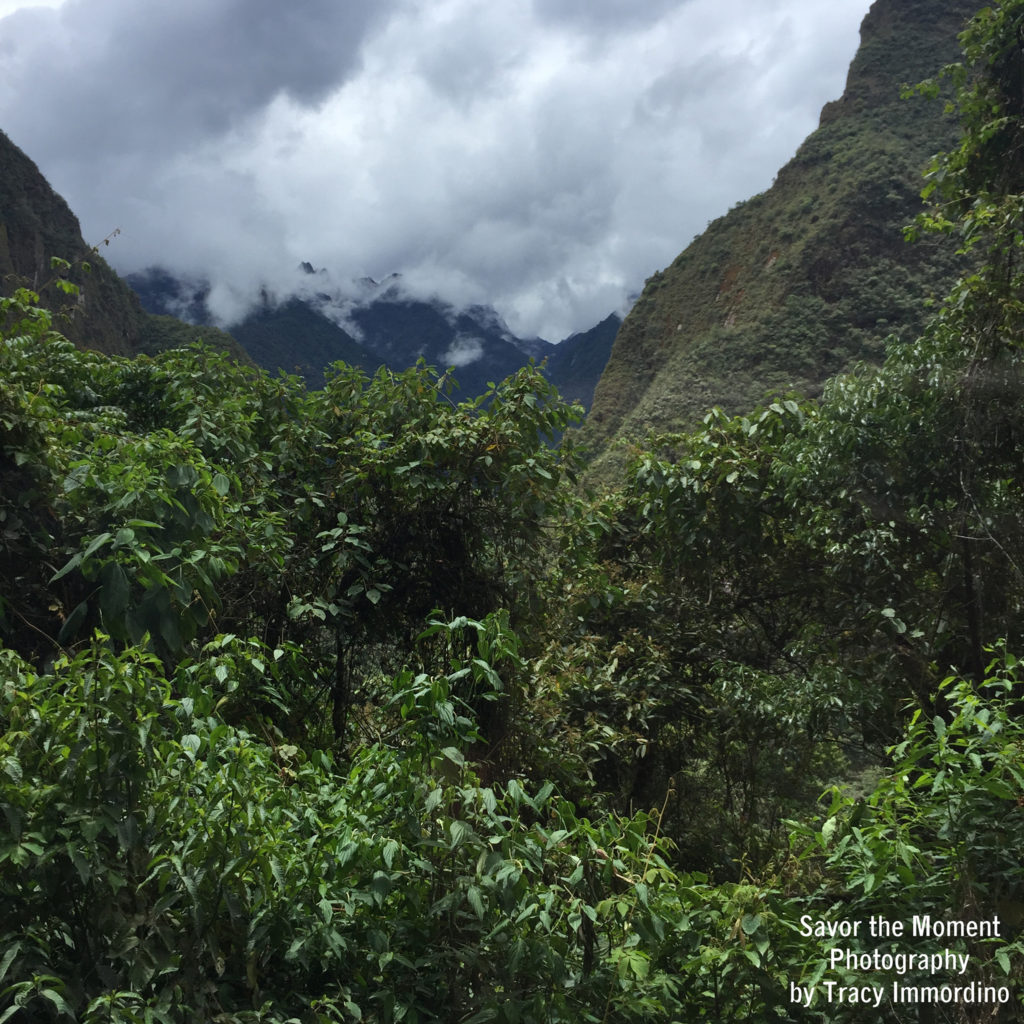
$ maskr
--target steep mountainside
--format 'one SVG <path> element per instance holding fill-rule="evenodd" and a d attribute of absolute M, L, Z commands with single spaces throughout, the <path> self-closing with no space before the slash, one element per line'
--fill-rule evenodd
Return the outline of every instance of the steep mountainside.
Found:
<path fill-rule="evenodd" d="M 570 401 L 578 401 L 588 409 L 591 405 L 597 384 L 607 363 L 614 340 L 622 323 L 621 316 L 612 314 L 589 330 L 572 335 L 556 346 L 551 346 L 547 357 L 547 375 L 557 386 L 562 397 Z"/>
<path fill-rule="evenodd" d="M 79 222 L 62 197 L 53 190 L 34 162 L 0 130 L 0 294 L 8 295 L 23 286 L 39 293 L 41 303 L 55 313 L 54 327 L 79 346 L 119 355 L 155 351 L 184 344 L 201 336 L 206 342 L 227 348 L 237 358 L 247 358 L 229 336 L 213 327 L 198 328 L 169 317 L 154 317 L 145 312 L 136 294 L 82 238 Z M 79 287 L 78 295 L 70 297 L 52 283 L 58 275 L 50 266 L 54 256 L 72 263 L 65 276 Z"/>
<path fill-rule="evenodd" d="M 861 40 L 842 98 L 825 106 L 819 126 L 778 175 L 772 187 L 712 223 L 665 271 L 654 274 L 623 324 L 597 389 L 585 432 L 595 451 L 607 450 L 610 441 L 693 424 L 713 404 L 737 413 L 755 405 L 771 392 L 817 393 L 826 379 L 855 361 L 879 359 L 887 336 L 919 331 L 925 315 L 924 298 L 945 292 L 957 271 L 952 245 L 937 239 L 905 243 L 902 230 L 919 211 L 923 169 L 931 155 L 956 137 L 939 101 L 900 98 L 901 85 L 925 79 L 958 55 L 957 34 L 977 7 L 977 0 L 876 0 L 861 27 Z"/>
<path fill-rule="evenodd" d="M 92 253 L 82 237 L 78 220 L 64 201 L 50 186 L 34 163 L 0 131 L 0 293 L 7 294 L 24 285 L 40 293 L 41 299 L 49 308 L 66 313 L 53 324 L 75 342 L 112 354 L 129 354 L 137 345 L 147 318 L 136 297 L 100 257 Z M 50 259 L 57 256 L 74 264 L 67 276 L 81 288 L 74 300 L 54 287 Z M 82 260 L 90 264 L 90 272 L 83 271 Z"/>

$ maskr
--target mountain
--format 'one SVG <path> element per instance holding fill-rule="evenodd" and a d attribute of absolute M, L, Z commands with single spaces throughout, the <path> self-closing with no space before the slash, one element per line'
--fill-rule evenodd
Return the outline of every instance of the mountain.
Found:
<path fill-rule="evenodd" d="M 231 334 L 252 361 L 273 371 L 282 370 L 300 375 L 317 384 L 323 383 L 323 368 L 335 361 L 343 361 L 371 372 L 380 361 L 333 321 L 307 303 L 292 299 L 278 305 L 265 293 L 256 307 L 240 322 L 232 326 Z M 208 306 L 209 286 L 206 282 L 188 282 L 178 278 L 161 268 L 153 268 L 127 275 L 126 279 L 138 296 L 144 308 L 154 315 L 175 316 L 196 324 L 209 323 L 213 318 Z"/>
<path fill-rule="evenodd" d="M 976 0 L 876 0 L 862 23 L 860 43 L 841 98 L 824 106 L 818 126 L 778 175 L 771 189 L 737 206 L 710 225 L 668 268 L 653 275 L 622 325 L 598 385 L 584 433 L 595 452 L 607 452 L 612 441 L 691 426 L 714 404 L 736 413 L 750 409 L 772 393 L 795 391 L 814 396 L 826 379 L 859 360 L 879 360 L 888 336 L 918 333 L 927 314 L 924 297 L 944 294 L 960 269 L 951 245 L 941 238 L 905 243 L 903 230 L 921 208 L 922 171 L 931 154 L 955 141 L 956 133 L 940 102 L 919 97 L 901 100 L 901 85 L 925 79 L 958 56 L 957 35 L 977 6 Z M 609 469 L 620 455 L 603 458 Z"/>
<path fill-rule="evenodd" d="M 589 409 L 597 384 L 606 365 L 616 336 L 623 322 L 621 317 L 613 313 L 589 330 L 572 335 L 555 346 L 550 346 L 551 352 L 546 356 L 548 377 L 556 384 L 562 397 L 570 401 L 577 401 Z"/>
<path fill-rule="evenodd" d="M 335 362 L 341 361 L 371 373 L 381 364 L 375 354 L 324 314 L 300 299 L 292 298 L 278 305 L 265 301 L 242 321 L 232 326 L 232 333 L 256 363 L 272 371 L 282 370 L 302 376 L 315 386 L 322 385 L 324 368 Z"/>
<path fill-rule="evenodd" d="M 53 324 L 77 344 L 114 354 L 130 354 L 138 345 L 147 318 L 136 296 L 82 238 L 79 222 L 64 200 L 53 190 L 34 162 L 0 131 L 0 293 L 9 295 L 19 287 L 27 287 L 40 294 L 41 302 L 56 313 L 62 313 Z M 50 266 L 54 256 L 73 264 L 64 275 L 80 288 L 77 297 L 70 297 L 53 285 L 58 275 Z"/>
<path fill-rule="evenodd" d="M 0 294 L 9 295 L 22 286 L 39 293 L 41 304 L 55 312 L 54 326 L 79 346 L 117 355 L 150 354 L 200 339 L 230 352 L 236 359 L 304 376 L 314 387 L 322 383 L 324 367 L 339 360 L 373 373 L 381 364 L 400 371 L 423 359 L 441 371 L 452 367 L 462 396 L 475 396 L 529 362 L 547 360 L 546 373 L 564 395 L 589 406 L 598 377 L 608 358 L 618 321 L 615 316 L 557 346 L 538 338 L 518 339 L 492 308 L 480 305 L 459 309 L 439 300 L 427 301 L 407 296 L 397 275 L 381 283 L 368 280 L 358 283 L 356 300 L 342 297 L 312 265 L 302 265 L 309 279 L 301 294 L 278 303 L 268 294 L 228 333 L 213 326 L 207 302 L 209 285 L 188 283 L 157 267 L 121 279 L 83 238 L 77 218 L 27 155 L 0 131 Z M 78 287 L 77 295 L 69 296 L 54 283 L 62 275 Z M 54 256 L 70 265 L 59 272 L 50 267 Z"/>
<path fill-rule="evenodd" d="M 338 290 L 326 274 L 307 263 L 301 265 L 307 279 L 300 293 L 278 303 L 265 292 L 260 303 L 229 330 L 254 361 L 271 371 L 298 372 L 316 387 L 323 381 L 323 369 L 338 359 L 373 373 L 381 364 L 397 371 L 413 366 L 421 359 L 441 372 L 451 368 L 462 397 L 474 397 L 487 389 L 488 383 L 506 378 L 531 361 L 546 362 L 545 371 L 564 397 L 589 406 L 598 377 L 607 360 L 621 318 L 613 314 L 596 327 L 556 345 L 539 338 L 517 338 L 493 308 L 479 304 L 460 309 L 439 299 L 425 300 L 406 293 L 399 274 L 378 282 L 368 278 Z M 172 313 L 200 321 L 209 321 L 208 283 L 189 284 L 156 267 L 127 277 L 150 312 Z"/>
<path fill-rule="evenodd" d="M 53 190 L 34 162 L 0 130 L 0 294 L 7 295 L 24 286 L 39 294 L 41 304 L 55 313 L 53 326 L 79 346 L 117 355 L 129 355 L 182 345 L 200 336 L 209 343 L 228 349 L 236 358 L 247 358 L 229 336 L 213 327 L 200 328 L 166 316 L 154 317 L 145 311 L 136 294 L 83 239 L 79 222 L 62 197 Z M 70 297 L 55 284 L 59 276 L 77 285 L 78 294 Z M 50 266 L 54 256 L 71 266 L 58 272 Z"/>
<path fill-rule="evenodd" d="M 349 320 L 362 342 L 393 368 L 413 365 L 420 358 L 442 371 L 451 367 L 462 396 L 471 397 L 486 391 L 488 382 L 501 380 L 519 370 L 532 357 L 519 347 L 518 341 L 495 311 L 489 307 L 477 306 L 459 309 L 439 300 L 425 301 L 407 296 L 402 292 L 400 279 L 391 279 L 367 301 L 354 306 L 349 313 Z"/>

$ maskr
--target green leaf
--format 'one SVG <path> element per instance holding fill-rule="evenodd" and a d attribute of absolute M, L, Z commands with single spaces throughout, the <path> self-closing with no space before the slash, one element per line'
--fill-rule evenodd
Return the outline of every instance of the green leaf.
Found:
<path fill-rule="evenodd" d="M 170 650 L 176 652 L 181 650 L 182 643 L 178 617 L 168 608 L 160 617 L 158 623 L 159 634 L 164 640 Z"/>
<path fill-rule="evenodd" d="M 453 746 L 449 746 L 442 749 L 441 754 L 449 761 L 459 767 L 465 766 L 465 756 L 462 751 Z"/>
<path fill-rule="evenodd" d="M 79 553 L 73 556 L 66 564 L 51 577 L 49 582 L 53 583 L 60 579 L 73 570 L 79 567 L 82 561 L 82 555 Z"/>
<path fill-rule="evenodd" d="M 479 919 L 482 921 L 485 916 L 485 911 L 480 890 L 476 885 L 471 885 L 467 891 L 467 899 Z"/>
<path fill-rule="evenodd" d="M 21 942 L 15 941 L 6 950 L 0 963 L 0 982 L 4 978 L 11 964 L 21 949 Z"/>
<path fill-rule="evenodd" d="M 130 594 L 130 587 L 128 579 L 121 565 L 116 562 L 108 562 L 103 568 L 100 574 L 101 589 L 100 594 L 100 607 L 106 627 L 116 636 L 121 636 L 124 632 L 123 619 L 127 610 Z"/>
<path fill-rule="evenodd" d="M 449 826 L 452 848 L 456 848 L 460 846 L 472 836 L 472 828 L 467 822 L 459 820 L 454 820 Z"/>
<path fill-rule="evenodd" d="M 629 966 L 633 973 L 638 979 L 643 980 L 648 977 L 650 965 L 646 954 L 638 950 L 630 950 L 627 954 L 629 961 Z"/>
<path fill-rule="evenodd" d="M 74 1017 L 72 1011 L 60 993 L 51 988 L 44 988 L 39 991 L 39 996 L 51 1002 L 58 1012 L 65 1014 L 70 1017 Z"/>
<path fill-rule="evenodd" d="M 826 846 L 830 843 L 835 833 L 838 823 L 837 817 L 833 815 L 824 822 L 821 829 L 822 840 Z"/>
<path fill-rule="evenodd" d="M 5 773 L 16 785 L 22 781 L 23 773 L 22 767 L 17 757 L 13 755 L 6 755 L 3 760 L 3 769 Z"/>
<path fill-rule="evenodd" d="M 982 785 L 986 792 L 1000 800 L 1010 800 L 1014 799 L 1016 794 L 1006 783 L 997 778 L 989 778 L 982 781 Z"/>
<path fill-rule="evenodd" d="M 105 532 L 94 538 L 82 554 L 82 560 L 85 561 L 101 547 L 108 543 L 112 538 L 112 533 Z"/>
<path fill-rule="evenodd" d="M 77 605 L 62 625 L 57 637 L 58 643 L 65 644 L 74 638 L 88 613 L 88 598 Z"/>

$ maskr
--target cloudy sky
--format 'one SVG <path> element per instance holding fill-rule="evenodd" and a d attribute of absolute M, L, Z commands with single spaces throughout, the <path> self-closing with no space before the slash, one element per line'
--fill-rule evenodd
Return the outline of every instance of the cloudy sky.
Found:
<path fill-rule="evenodd" d="M 815 124 L 823 103 L 840 95 L 870 0 L 177 0 L 168 4 L 135 0 L 0 1 L 0 126 L 36 163 L 80 218 L 85 239 L 93 244 L 120 228 L 104 255 L 123 273 L 158 263 L 187 276 L 209 275 L 220 315 L 232 320 L 262 283 L 287 293 L 301 260 L 329 269 L 337 282 L 401 272 L 409 289 L 454 301 L 492 303 L 517 333 L 557 339 L 602 320 L 733 204 L 763 190 Z"/>

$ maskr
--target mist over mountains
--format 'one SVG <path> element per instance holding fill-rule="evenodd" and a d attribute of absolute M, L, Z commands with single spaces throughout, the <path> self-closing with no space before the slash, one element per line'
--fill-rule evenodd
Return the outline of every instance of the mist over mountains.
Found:
<path fill-rule="evenodd" d="M 498 0 L 483 5 L 476 0 L 353 0 L 282 5 L 262 0 L 214 0 L 182 5 L 140 5 L 131 0 L 68 0 L 58 6 L 18 11 L 0 22 L 0 124 L 74 209 L 91 244 L 122 228 L 107 257 L 120 274 L 158 265 L 186 277 L 198 272 L 215 285 L 211 305 L 224 323 L 241 320 L 241 304 L 307 259 L 346 280 L 400 271 L 421 297 L 439 294 L 458 308 L 481 302 L 498 308 L 517 335 L 557 339 L 589 327 L 624 304 L 650 273 L 734 200 L 762 189 L 812 126 L 823 101 L 837 94 L 868 0 L 648 0 Z"/>
<path fill-rule="evenodd" d="M 45 284 L 50 256 L 93 263 L 91 276 L 73 266 L 69 275 L 81 291 L 61 326 L 76 343 L 113 353 L 153 352 L 202 336 L 273 371 L 297 372 L 316 386 L 326 366 L 339 359 L 372 372 L 382 365 L 403 370 L 421 359 L 442 373 L 451 368 L 462 397 L 477 395 L 533 358 L 567 398 L 593 407 L 586 429 L 595 452 L 654 430 L 686 427 L 716 403 L 733 412 L 751 408 L 771 392 L 819 393 L 826 379 L 858 360 L 879 360 L 889 335 L 914 333 L 924 323 L 920 294 L 942 296 L 959 270 L 949 248 L 932 242 L 907 246 L 902 230 L 920 208 L 921 173 L 929 155 L 954 137 L 940 103 L 901 100 L 901 86 L 934 73 L 956 53 L 956 34 L 974 5 L 968 0 L 877 0 L 865 21 L 844 94 L 823 109 L 818 127 L 777 175 L 774 185 L 708 226 L 667 268 L 652 275 L 621 328 L 618 312 L 560 343 L 516 334 L 488 302 L 470 304 L 430 297 L 420 280 L 405 276 L 357 279 L 307 263 L 284 265 L 256 293 L 235 290 L 219 278 L 156 267 L 127 278 L 140 299 L 86 246 L 76 217 L 29 157 L 0 136 L 1 271 L 10 283 Z M 232 336 L 201 324 L 229 325 Z"/>
<path fill-rule="evenodd" d="M 9 294 L 20 285 L 32 288 L 56 315 L 55 326 L 81 346 L 112 354 L 153 353 L 200 339 L 273 371 L 297 372 L 315 386 L 322 382 L 324 368 L 340 360 L 373 373 L 382 365 L 402 371 L 421 359 L 441 373 L 451 369 L 459 397 L 474 397 L 532 360 L 540 365 L 565 398 L 589 405 L 622 318 L 617 313 L 555 345 L 545 339 L 517 337 L 490 305 L 459 308 L 442 300 L 416 297 L 397 274 L 379 282 L 368 278 L 338 282 L 329 272 L 306 263 L 280 274 L 277 286 L 264 286 L 254 305 L 250 295 L 237 304 L 238 320 L 229 324 L 230 334 L 216 325 L 212 305 L 221 311 L 231 305 L 198 275 L 190 279 L 156 268 L 121 278 L 83 238 L 79 221 L 64 199 L 50 185 L 34 161 L 0 131 L 0 293 Z M 73 303 L 57 285 L 62 276 L 78 290 Z M 69 263 L 66 269 L 56 273 L 50 264 L 54 257 Z"/>
<path fill-rule="evenodd" d="M 378 282 L 370 278 L 339 284 L 328 271 L 305 262 L 300 266 L 298 279 L 289 279 L 281 299 L 268 288 L 262 290 L 259 303 L 226 327 L 256 363 L 270 370 L 301 374 L 314 386 L 322 382 L 324 368 L 339 360 L 373 373 L 381 365 L 400 371 L 422 360 L 442 373 L 450 370 L 462 396 L 474 396 L 486 390 L 489 382 L 503 379 L 531 361 L 544 364 L 545 372 L 565 397 L 589 407 L 598 378 L 606 363 L 622 318 L 614 312 L 592 328 L 556 343 L 540 338 L 518 338 L 492 306 L 477 304 L 462 309 L 440 299 L 423 299 L 408 292 L 399 273 Z M 194 324 L 207 324 L 215 318 L 210 306 L 210 284 L 202 280 L 185 281 L 160 268 L 125 276 L 149 313 L 176 317 Z"/>

